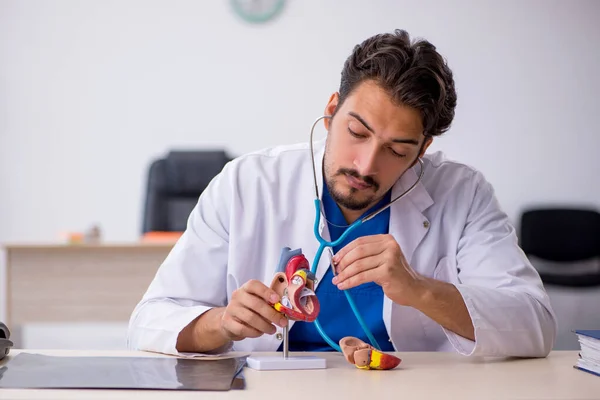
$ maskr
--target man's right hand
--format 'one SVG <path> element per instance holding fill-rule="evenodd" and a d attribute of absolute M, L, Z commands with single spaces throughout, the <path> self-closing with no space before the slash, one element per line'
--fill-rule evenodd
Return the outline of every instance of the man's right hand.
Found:
<path fill-rule="evenodd" d="M 178 334 L 176 349 L 181 352 L 208 352 L 222 347 L 232 341 L 238 341 L 249 337 L 254 338 L 267 334 L 272 334 L 276 332 L 275 324 L 284 327 L 288 320 L 271 306 L 281 300 L 274 291 L 259 281 L 251 280 L 233 292 L 231 300 L 227 306 L 213 308 L 204 313 L 189 324 Z"/>
<path fill-rule="evenodd" d="M 238 341 L 247 338 L 256 338 L 266 334 L 275 334 L 276 328 L 273 324 L 283 327 L 287 325 L 287 319 L 280 313 L 271 306 L 281 300 L 278 294 L 258 280 L 250 280 L 241 287 L 232 293 L 232 298 L 222 314 L 221 321 L 221 330 L 225 337 L 233 341 Z"/>

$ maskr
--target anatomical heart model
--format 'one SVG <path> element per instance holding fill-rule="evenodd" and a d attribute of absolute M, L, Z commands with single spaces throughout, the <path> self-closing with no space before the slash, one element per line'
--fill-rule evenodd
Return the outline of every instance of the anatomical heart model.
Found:
<path fill-rule="evenodd" d="M 275 304 L 274 308 L 278 311 L 287 316 L 290 320 L 312 322 L 316 319 L 320 311 L 320 307 L 318 299 L 314 291 L 315 287 L 315 276 L 310 270 L 309 262 L 302 253 L 300 249 L 292 251 L 288 248 L 284 248 L 282 252 L 278 268 L 270 287 L 281 297 L 281 301 Z"/>
<path fill-rule="evenodd" d="M 347 361 L 361 369 L 388 370 L 397 367 L 401 361 L 398 357 L 384 353 L 376 349 L 372 346 L 355 337 L 344 337 L 339 343 L 341 349 Z"/>

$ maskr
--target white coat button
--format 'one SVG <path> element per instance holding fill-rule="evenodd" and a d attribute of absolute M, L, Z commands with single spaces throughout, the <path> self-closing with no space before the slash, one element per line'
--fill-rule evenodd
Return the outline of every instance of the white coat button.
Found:
<path fill-rule="evenodd" d="M 428 221 L 424 221 L 423 224 L 424 228 L 427 228 L 425 229 L 429 228 L 430 224 Z"/>
<path fill-rule="evenodd" d="M 282 333 L 278 332 L 276 335 L 276 339 L 279 340 L 283 340 L 283 336 Z"/>

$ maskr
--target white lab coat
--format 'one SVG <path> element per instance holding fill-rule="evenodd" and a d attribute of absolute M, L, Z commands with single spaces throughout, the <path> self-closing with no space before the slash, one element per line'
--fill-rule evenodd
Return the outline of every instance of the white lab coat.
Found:
<path fill-rule="evenodd" d="M 462 295 L 475 328 L 475 342 L 448 331 L 419 311 L 384 298 L 383 319 L 396 351 L 456 351 L 463 355 L 546 356 L 553 347 L 556 331 L 555 317 L 539 276 L 519 247 L 514 229 L 496 201 L 492 187 L 479 172 L 465 165 L 450 161 L 438 152 L 424 156 L 425 175 L 414 191 L 391 206 L 389 233 L 394 236 L 412 268 L 422 275 L 454 284 Z M 187 229 L 159 269 L 150 286 L 131 316 L 128 340 L 129 348 L 175 354 L 178 333 L 191 321 L 212 307 L 226 306 L 233 291 L 252 278 L 270 284 L 283 247 L 300 248 L 311 263 L 318 246 L 312 230 L 315 216 L 313 175 L 308 145 L 300 144 L 263 150 L 240 157 L 227 164 L 200 197 L 189 218 Z M 235 342 L 233 349 L 241 351 L 276 351 L 281 343 L 281 335 L 274 334 Z M 392 199 L 416 181 L 419 170 L 418 164 L 405 173 L 392 189 Z M 317 171 L 321 171 L 324 141 L 315 144 Z M 319 282 L 330 264 L 325 252 L 316 273 Z M 324 238 L 329 239 L 326 223 L 322 219 L 320 230 Z M 320 194 L 323 188 L 322 175 L 317 173 Z"/>

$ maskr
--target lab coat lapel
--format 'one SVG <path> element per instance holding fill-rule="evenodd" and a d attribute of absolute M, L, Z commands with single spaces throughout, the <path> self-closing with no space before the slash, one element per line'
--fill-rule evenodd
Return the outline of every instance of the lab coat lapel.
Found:
<path fill-rule="evenodd" d="M 411 192 L 403 198 L 399 200 L 391 206 L 389 229 L 389 233 L 394 236 L 400 247 L 408 263 L 410 264 L 414 252 L 425 236 L 429 228 L 429 221 L 422 213 L 434 203 L 423 184 L 420 181 Z M 392 199 L 393 199 L 405 192 L 417 180 L 420 166 L 418 165 L 408 170 L 394 186 L 392 190 Z"/>

